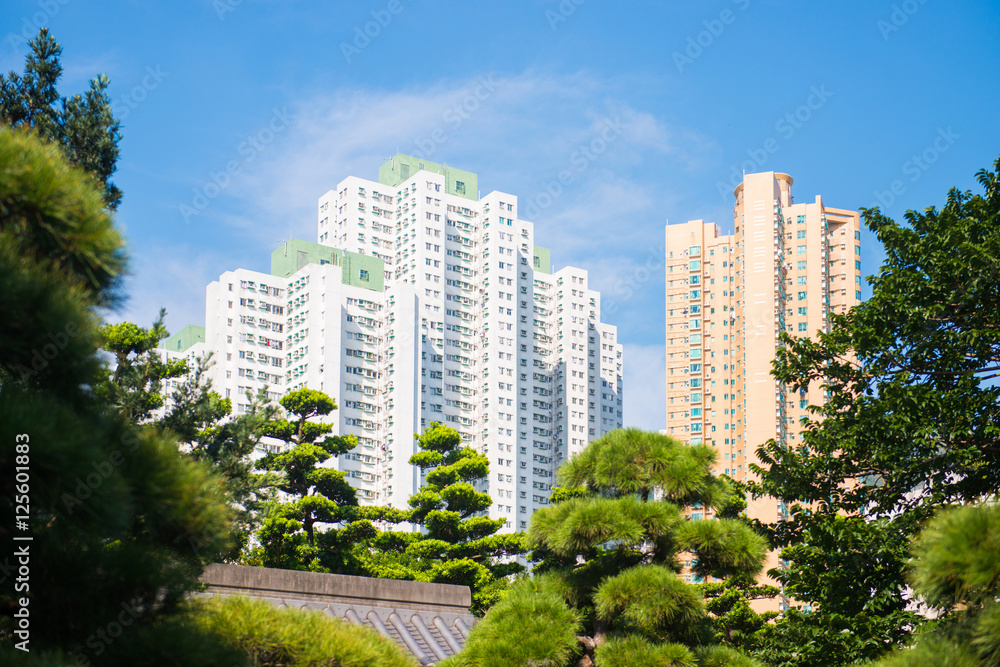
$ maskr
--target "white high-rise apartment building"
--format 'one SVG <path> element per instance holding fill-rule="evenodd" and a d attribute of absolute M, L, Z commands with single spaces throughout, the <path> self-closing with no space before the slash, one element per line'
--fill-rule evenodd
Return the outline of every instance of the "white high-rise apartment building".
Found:
<path fill-rule="evenodd" d="M 340 408 L 331 415 L 335 433 L 357 435 L 359 447 L 337 460 L 365 503 L 403 506 L 420 485 L 420 471 L 407 463 L 416 447 L 414 435 L 436 421 L 459 430 L 465 443 L 488 456 L 491 470 L 486 491 L 494 498 L 489 517 L 506 519 L 510 530 L 526 528 L 530 514 L 547 503 L 557 468 L 566 457 L 622 423 L 622 350 L 615 327 L 601 322 L 599 293 L 589 289 L 587 271 L 569 266 L 552 273 L 548 249 L 534 245 L 534 225 L 519 218 L 517 196 L 494 191 L 479 199 L 476 174 L 398 154 L 380 168 L 378 182 L 349 177 L 319 199 L 317 243 L 293 240 L 274 250 L 270 275 L 241 269 L 226 273 L 208 287 L 204 344 L 215 360 L 211 375 L 215 389 L 233 400 L 235 412 L 247 409 L 246 392 L 266 387 L 276 397 L 305 386 L 333 395 Z M 174 353 L 183 353 L 184 340 L 167 340 Z"/>

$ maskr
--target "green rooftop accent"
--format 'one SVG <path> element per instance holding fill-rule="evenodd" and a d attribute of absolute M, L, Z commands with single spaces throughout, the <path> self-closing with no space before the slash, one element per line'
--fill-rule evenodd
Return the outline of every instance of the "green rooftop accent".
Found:
<path fill-rule="evenodd" d="M 205 342 L 205 327 L 194 325 L 187 325 L 177 333 L 169 337 L 160 343 L 161 348 L 174 352 L 184 352 L 198 342 Z"/>
<path fill-rule="evenodd" d="M 547 274 L 551 274 L 551 268 L 550 249 L 539 246 L 533 246 L 533 267 L 535 271 Z"/>
<path fill-rule="evenodd" d="M 384 292 L 384 262 L 377 257 L 364 255 L 298 239 L 290 239 L 272 252 L 271 263 L 271 274 L 285 278 L 290 277 L 308 264 L 329 264 L 342 267 L 342 280 L 343 284 Z"/>
<path fill-rule="evenodd" d="M 445 179 L 445 189 L 447 193 L 474 201 L 478 200 L 478 178 L 477 174 L 467 171 L 450 167 L 404 154 L 397 154 L 379 168 L 378 181 L 382 184 L 396 187 L 411 178 L 421 170 L 444 175 Z"/>

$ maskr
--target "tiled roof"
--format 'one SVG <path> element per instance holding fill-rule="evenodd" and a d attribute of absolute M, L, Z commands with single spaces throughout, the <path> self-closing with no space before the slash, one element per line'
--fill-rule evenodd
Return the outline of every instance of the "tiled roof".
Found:
<path fill-rule="evenodd" d="M 460 651 L 476 618 L 467 610 L 472 598 L 468 587 L 460 586 L 259 568 L 231 565 L 210 565 L 202 577 L 210 595 L 242 594 L 266 600 L 279 607 L 310 609 L 356 624 L 367 626 L 390 638 L 415 657 L 420 665 L 434 665 Z"/>

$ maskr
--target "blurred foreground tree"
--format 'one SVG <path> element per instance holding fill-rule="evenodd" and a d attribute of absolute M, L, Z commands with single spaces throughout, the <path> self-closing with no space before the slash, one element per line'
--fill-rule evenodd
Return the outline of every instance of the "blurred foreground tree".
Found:
<path fill-rule="evenodd" d="M 913 543 L 914 562 L 909 578 L 915 592 L 937 615 L 933 630 L 921 634 L 914 649 L 901 649 L 879 664 L 888 667 L 922 667 L 926 665 L 945 665 L 949 667 L 995 667 L 1000 664 L 1000 507 L 992 502 L 987 504 L 945 509 L 918 534 Z"/>
<path fill-rule="evenodd" d="M 216 478 L 194 461 L 178 453 L 176 441 L 156 430 L 139 428 L 90 390 L 101 378 L 99 310 L 117 302 L 117 286 L 125 266 L 122 241 L 90 176 L 68 165 L 61 149 L 22 132 L 0 127 L 0 310 L 0 437 L 8 445 L 0 449 L 0 468 L 13 471 L 16 465 L 28 468 L 21 477 L 5 476 L 0 481 L 0 535 L 8 545 L 13 533 L 34 538 L 23 545 L 30 552 L 31 588 L 14 593 L 12 586 L 0 592 L 0 635 L 18 642 L 14 615 L 25 597 L 31 610 L 30 650 L 57 647 L 79 654 L 82 660 L 96 659 L 107 650 L 107 629 L 125 625 L 143 627 L 177 608 L 197 582 L 203 561 L 226 547 L 230 518 Z M 200 557 L 190 545 L 200 543 Z"/>

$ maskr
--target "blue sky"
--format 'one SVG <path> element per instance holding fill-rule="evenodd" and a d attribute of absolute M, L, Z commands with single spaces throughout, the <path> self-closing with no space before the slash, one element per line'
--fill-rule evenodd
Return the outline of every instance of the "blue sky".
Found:
<path fill-rule="evenodd" d="M 162 305 L 172 330 L 204 320 L 204 285 L 234 267 L 268 270 L 270 252 L 285 237 L 315 238 L 315 201 L 348 174 L 375 179 L 379 165 L 398 150 L 477 172 L 482 193 L 499 190 L 517 195 L 557 268 L 569 264 L 587 268 L 625 347 L 625 424 L 651 428 L 663 427 L 664 372 L 662 243 L 665 220 L 704 219 L 732 229 L 731 183 L 743 170 L 790 172 L 796 201 L 812 201 L 818 193 L 832 207 L 851 208 L 880 204 L 891 217 L 942 203 L 948 188 L 975 189 L 974 173 L 1000 157 L 1000 5 L 993 0 L 844 0 L 834 3 L 746 0 L 600 2 L 596 0 L 511 0 L 503 3 L 400 0 L 324 3 L 289 0 L 193 0 L 155 3 L 146 1 L 9 0 L 0 7 L 0 69 L 22 71 L 27 36 L 46 24 L 64 48 L 62 94 L 82 92 L 93 75 L 104 72 L 124 130 L 116 182 L 125 193 L 117 219 L 129 238 L 132 270 L 126 307 L 113 317 L 148 324 Z M 876 272 L 882 255 L 875 239 L 863 232 L 864 272 Z M 573 180 L 548 200 L 560 172 L 569 169 Z"/>

